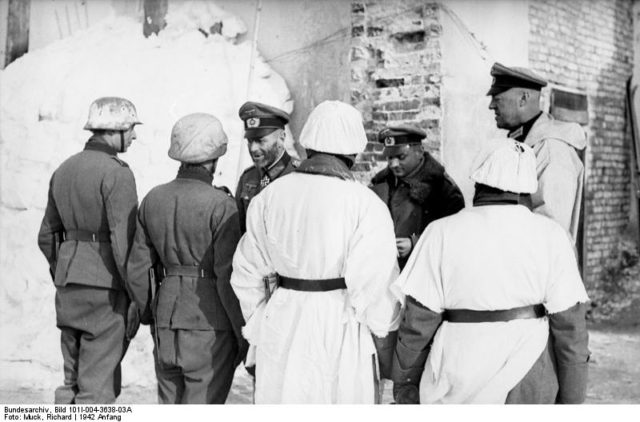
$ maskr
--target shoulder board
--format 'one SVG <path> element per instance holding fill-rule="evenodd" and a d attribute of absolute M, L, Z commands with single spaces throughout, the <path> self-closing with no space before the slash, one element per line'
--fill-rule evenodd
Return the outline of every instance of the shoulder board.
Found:
<path fill-rule="evenodd" d="M 232 194 L 228 187 L 224 186 L 213 186 L 214 188 L 223 192 L 228 196 L 232 197 Z"/>
<path fill-rule="evenodd" d="M 117 162 L 117 163 L 123 167 L 129 167 L 127 163 L 116 156 L 111 156 L 111 158 Z"/>

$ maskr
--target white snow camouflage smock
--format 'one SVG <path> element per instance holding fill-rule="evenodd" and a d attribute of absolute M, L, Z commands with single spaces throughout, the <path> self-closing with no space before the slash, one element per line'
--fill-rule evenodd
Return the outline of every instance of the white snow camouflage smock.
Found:
<path fill-rule="evenodd" d="M 371 333 L 381 338 L 399 326 L 399 304 L 388 287 L 398 276 L 397 253 L 392 220 L 383 202 L 371 191 L 357 182 L 329 176 L 294 172 L 273 182 L 250 202 L 247 219 L 247 231 L 241 240 L 234 256 L 231 283 L 240 302 L 246 322 L 243 332 L 250 344 L 257 347 L 255 403 L 375 403 L 377 374 L 373 361 L 376 352 Z M 303 279 L 345 278 L 347 289 L 324 292 L 308 292 L 277 288 L 267 304 L 262 277 L 273 273 Z"/>
<path fill-rule="evenodd" d="M 489 205 L 468 208 L 432 223 L 423 234 L 402 273 L 393 287 L 410 296 L 434 312 L 440 313 L 447 309 L 500 310 L 543 303 L 549 313 L 561 312 L 588 298 L 580 277 L 569 237 L 557 223 L 547 218 L 533 213 L 523 205 Z M 505 322 L 477 323 L 457 323 L 443 322 L 436 334 L 420 381 L 420 403 L 504 403 L 508 393 L 527 373 L 544 350 L 549 334 L 548 317 L 536 319 L 518 319 Z"/>

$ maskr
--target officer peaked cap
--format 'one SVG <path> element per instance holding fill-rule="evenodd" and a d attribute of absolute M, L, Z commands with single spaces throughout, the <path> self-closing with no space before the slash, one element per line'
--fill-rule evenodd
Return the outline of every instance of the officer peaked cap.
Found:
<path fill-rule="evenodd" d="M 425 132 L 417 127 L 410 125 L 400 125 L 396 126 L 389 126 L 382 129 L 378 134 L 378 141 L 384 144 L 386 148 L 397 146 L 416 144 L 421 144 L 422 139 L 426 138 L 426 132 Z"/>
<path fill-rule="evenodd" d="M 278 129 L 284 129 L 290 118 L 289 114 L 282 110 L 272 106 L 256 102 L 246 102 L 239 108 L 239 117 L 244 121 L 245 137 L 249 139 L 260 138 L 269 134 Z"/>
<path fill-rule="evenodd" d="M 515 87 L 526 88 L 540 91 L 542 87 L 547 86 L 547 81 L 529 69 L 521 67 L 508 67 L 496 62 L 492 67 L 490 73 L 493 78 L 492 85 L 486 95 L 495 95 Z"/>

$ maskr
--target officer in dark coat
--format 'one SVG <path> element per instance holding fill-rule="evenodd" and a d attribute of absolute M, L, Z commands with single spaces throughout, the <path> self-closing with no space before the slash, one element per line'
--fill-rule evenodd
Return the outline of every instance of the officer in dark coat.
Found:
<path fill-rule="evenodd" d="M 426 133 L 418 128 L 406 125 L 383 128 L 377 139 L 385 145 L 384 152 L 389 166 L 376 174 L 371 181 L 372 190 L 388 205 L 394 224 L 399 255 L 399 265 L 403 268 L 416 242 L 428 224 L 435 220 L 455 213 L 464 208 L 464 198 L 459 188 L 447 173 L 442 165 L 423 149 L 422 140 L 426 137 Z"/>
<path fill-rule="evenodd" d="M 230 389 L 236 367 L 244 357 L 248 346 L 240 333 L 244 322 L 238 300 L 230 285 L 232 257 L 241 236 L 236 205 L 232 197 L 223 190 L 212 186 L 213 175 L 218 158 L 226 152 L 227 137 L 218 119 L 209 114 L 195 113 L 182 118 L 173 126 L 169 156 L 182 163 L 175 180 L 152 189 L 143 200 L 139 210 L 135 238 L 128 264 L 128 271 L 135 300 L 144 311 L 144 323 L 151 312 L 153 316 L 154 350 L 159 402 L 163 404 L 220 404 L 225 402 Z"/>
<path fill-rule="evenodd" d="M 64 385 L 55 390 L 55 403 L 113 403 L 120 392 L 121 382 L 120 364 L 128 344 L 138 327 L 137 312 L 134 305 L 130 310 L 125 271 L 125 263 L 133 238 L 137 200 L 136 188 L 133 174 L 128 165 L 117 157 L 118 152 L 125 152 L 136 137 L 134 126 L 139 123 L 134 105 L 124 98 L 107 97 L 98 99 L 92 103 L 85 129 L 93 132 L 83 151 L 71 157 L 61 164 L 51 178 L 47 206 L 38 237 L 38 244 L 49 263 L 56 290 L 56 305 L 57 325 L 61 331 L 61 344 L 64 363 Z"/>
<path fill-rule="evenodd" d="M 246 231 L 245 223 L 247 210 L 251 199 L 255 196 L 271 182 L 278 178 L 293 171 L 298 164 L 285 150 L 285 126 L 289 121 L 289 115 L 280 109 L 267 105 L 255 102 L 246 102 L 239 110 L 239 117 L 244 121 L 245 135 L 254 165 L 244 171 L 239 180 L 236 193 L 236 200 L 239 213 L 242 233 Z"/>

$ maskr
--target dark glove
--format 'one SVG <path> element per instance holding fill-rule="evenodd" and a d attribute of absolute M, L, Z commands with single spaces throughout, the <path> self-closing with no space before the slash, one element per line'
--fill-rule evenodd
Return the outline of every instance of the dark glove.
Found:
<path fill-rule="evenodd" d="M 396 404 L 419 404 L 419 391 L 417 386 L 412 384 L 394 384 L 393 389 L 393 396 Z"/>
<path fill-rule="evenodd" d="M 234 359 L 234 363 L 233 367 L 236 368 L 239 364 L 245 360 L 248 351 L 249 345 L 247 341 L 243 338 L 239 338 L 238 340 L 237 338 L 238 344 L 238 353 L 235 360 Z"/>
<path fill-rule="evenodd" d="M 245 369 L 252 377 L 255 377 L 256 366 L 254 365 L 250 366 L 246 366 Z"/>
<path fill-rule="evenodd" d="M 140 323 L 143 325 L 150 325 L 153 321 L 153 315 L 149 307 L 148 307 L 139 315 Z"/>
<path fill-rule="evenodd" d="M 131 341 L 135 336 L 137 332 L 140 325 L 140 318 L 138 308 L 136 303 L 132 301 L 128 307 L 127 313 L 126 328 L 125 337 L 127 341 Z"/>

